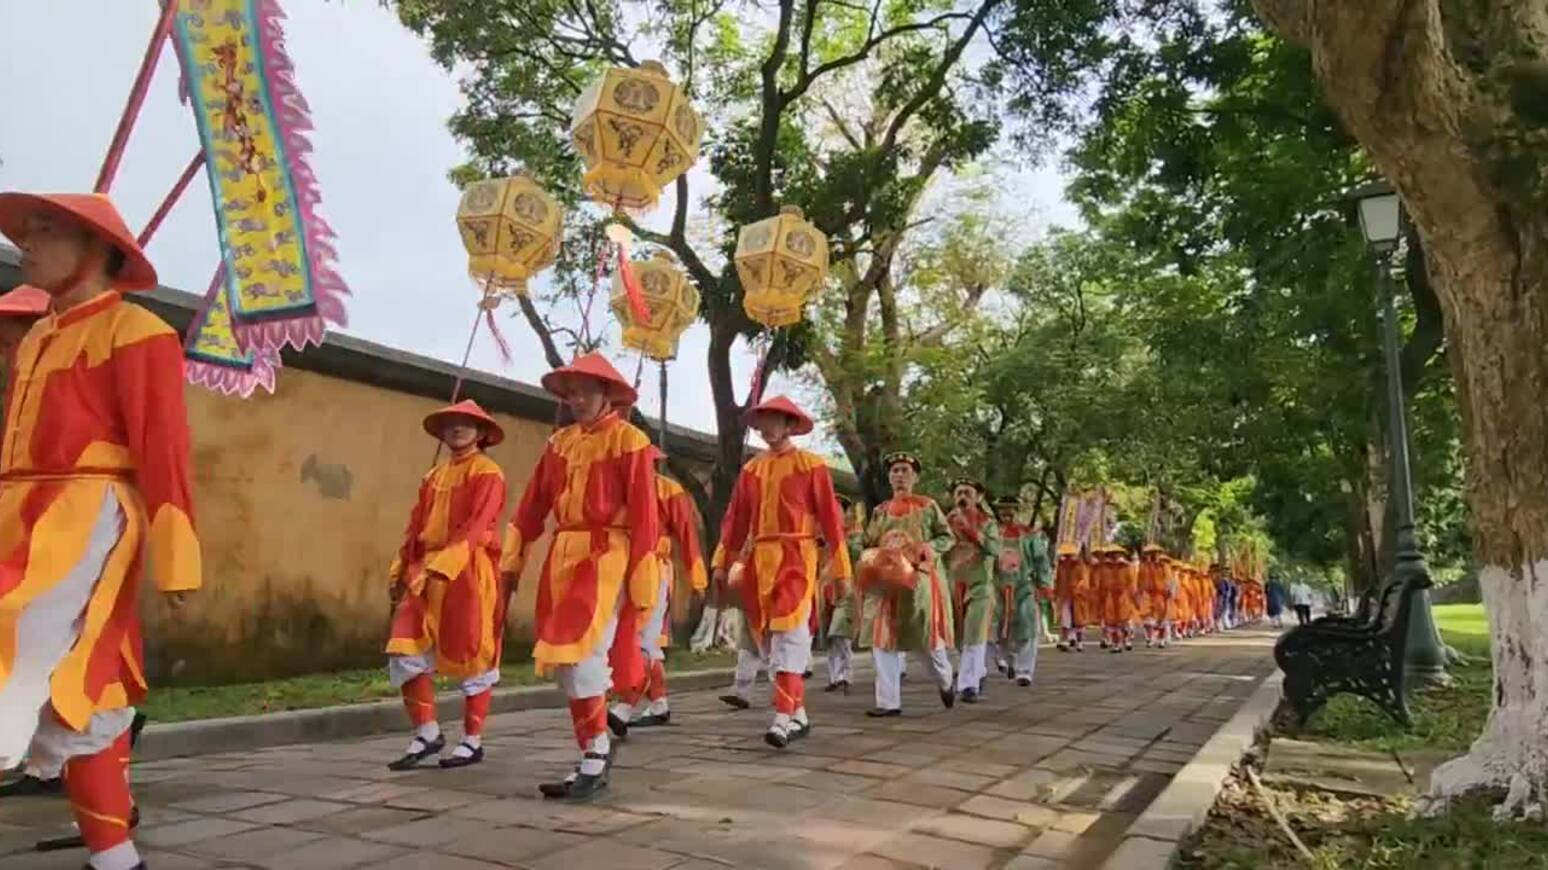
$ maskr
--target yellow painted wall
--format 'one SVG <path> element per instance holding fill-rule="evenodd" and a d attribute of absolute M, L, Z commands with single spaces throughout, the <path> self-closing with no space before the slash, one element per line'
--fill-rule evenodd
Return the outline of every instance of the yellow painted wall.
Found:
<path fill-rule="evenodd" d="M 274 394 L 241 400 L 190 387 L 187 398 L 192 431 L 196 519 L 204 548 L 205 588 L 177 615 L 155 602 L 145 601 L 147 652 L 153 679 L 186 683 L 239 681 L 379 663 L 389 616 L 386 570 L 397 550 L 420 479 L 431 462 L 437 443 L 421 430 L 421 419 L 442 402 L 287 367 Z M 507 516 L 514 507 L 550 433 L 549 423 L 499 415 L 507 440 L 490 453 L 504 468 L 509 487 Z M 507 657 L 527 656 L 537 578 L 547 545 L 544 540 L 530 559 L 512 610 Z M 677 618 L 684 619 L 686 596 L 678 595 Z"/>

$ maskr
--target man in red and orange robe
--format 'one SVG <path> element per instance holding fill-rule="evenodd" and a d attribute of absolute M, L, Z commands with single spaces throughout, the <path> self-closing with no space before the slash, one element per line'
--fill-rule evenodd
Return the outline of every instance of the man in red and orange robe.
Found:
<path fill-rule="evenodd" d="M 465 699 L 463 739 L 450 756 L 440 758 L 440 767 L 460 767 L 480 762 L 485 757 L 480 738 L 490 707 L 493 686 L 498 683 L 507 595 L 498 570 L 500 559 L 497 523 L 506 503 L 503 470 L 482 451 L 503 441 L 503 429 L 476 403 L 469 399 L 426 416 L 423 429 L 444 443 L 451 455 L 423 477 L 401 548 L 389 572 L 395 609 L 387 648 L 391 683 L 400 690 L 416 733 L 404 755 L 388 765 L 391 770 L 408 770 L 444 748 L 445 740 L 437 721 L 432 677 L 437 673 L 458 679 Z"/>
<path fill-rule="evenodd" d="M 42 770 L 63 768 L 67 791 L 93 868 L 115 870 L 144 866 L 130 837 L 133 807 L 126 777 L 134 706 L 147 692 L 137 594 L 144 552 L 158 589 L 174 608 L 201 585 L 201 550 L 194 528 L 188 465 L 190 438 L 185 410 L 182 345 L 177 333 L 143 307 L 125 302 L 120 293 L 155 288 L 156 273 L 107 196 L 0 194 L 0 232 L 21 247 L 23 279 L 50 295 L 50 314 L 34 324 L 17 349 L 9 379 L 4 440 L 0 450 L 0 770 L 14 766 L 24 754 Z"/>
<path fill-rule="evenodd" d="M 846 530 L 829 471 L 821 456 L 796 448 L 790 439 L 813 431 L 812 418 L 782 395 L 760 403 L 748 412 L 748 422 L 766 442 L 769 450 L 749 461 L 742 469 L 721 528 L 721 553 L 739 553 L 750 540 L 751 544 L 740 585 L 742 608 L 747 629 L 774 673 L 774 718 L 764 738 L 777 749 L 808 734 L 811 726 L 804 706 L 804 678 L 811 655 L 810 611 L 816 604 L 819 564 L 818 536 L 827 541 L 844 542 Z M 831 580 L 842 589 L 848 585 L 853 572 L 847 547 L 833 546 Z M 723 582 L 727 566 L 715 564 L 717 582 Z"/>
<path fill-rule="evenodd" d="M 657 600 L 645 620 L 643 630 L 638 639 L 615 636 L 615 648 L 624 643 L 637 643 L 644 662 L 628 685 L 620 685 L 618 667 L 614 672 L 615 689 L 622 707 L 614 710 L 614 716 L 627 721 L 630 727 L 649 727 L 665 725 L 671 720 L 663 652 L 669 644 L 671 594 L 676 576 L 672 552 L 685 568 L 689 588 L 695 598 L 703 595 L 709 584 L 698 536 L 699 517 L 691 496 L 676 480 L 658 472 L 655 477 L 661 534 L 656 552 L 660 565 L 660 578 Z M 665 456 L 655 451 L 658 462 Z"/>
<path fill-rule="evenodd" d="M 548 798 L 584 800 L 607 787 L 612 758 L 609 724 L 622 734 L 628 722 L 609 723 L 606 696 L 611 684 L 609 653 L 618 632 L 634 638 L 659 595 L 659 503 L 652 447 L 646 434 L 623 419 L 620 411 L 636 401 L 636 391 L 601 354 L 591 353 L 543 376 L 543 387 L 562 401 L 576 422 L 552 434 L 511 521 L 503 548 L 505 573 L 514 583 L 551 514 L 557 525 L 536 597 L 534 660 L 538 674 L 553 674 L 569 700 L 572 723 L 582 757 L 574 771 L 561 781 L 540 784 L 540 792 Z"/>

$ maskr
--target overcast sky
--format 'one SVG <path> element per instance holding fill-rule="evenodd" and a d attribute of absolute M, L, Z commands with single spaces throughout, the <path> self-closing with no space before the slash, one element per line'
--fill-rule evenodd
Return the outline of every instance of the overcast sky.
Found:
<path fill-rule="evenodd" d="M 462 153 L 444 123 L 461 101 L 456 82 L 430 60 L 425 45 L 375 2 L 324 3 L 319 0 L 285 0 L 287 43 L 314 120 L 312 165 L 322 183 L 322 213 L 337 231 L 341 270 L 353 290 L 346 333 L 452 362 L 461 359 L 477 295 L 466 276 L 466 258 L 453 222 L 458 193 L 445 178 Z M 155 0 L 0 0 L 0 189 L 87 190 L 93 182 L 157 13 Z M 198 146 L 192 115 L 176 98 L 176 61 L 168 45 L 112 192 L 133 228 L 141 227 Z M 207 184 L 202 175 L 164 225 L 148 250 L 166 285 L 203 293 L 218 259 Z M 704 369 L 707 329 L 697 324 L 685 337 L 671 372 L 670 419 L 713 432 L 713 415 Z M 1006 188 L 1008 201 L 1051 222 L 1073 222 L 1056 170 L 1014 171 Z M 503 367 L 490 341 L 481 340 L 472 355 L 473 366 L 534 383 L 546 367 L 523 320 L 501 322 L 516 354 L 513 366 Z M 749 380 L 754 358 L 744 351 L 735 359 L 740 384 Z M 627 376 L 634 372 L 635 356 L 615 350 L 611 355 Z M 658 409 L 652 376 L 641 409 L 654 416 Z M 668 216 L 673 205 L 669 193 L 658 209 Z M 602 298 L 593 318 L 609 318 Z"/>

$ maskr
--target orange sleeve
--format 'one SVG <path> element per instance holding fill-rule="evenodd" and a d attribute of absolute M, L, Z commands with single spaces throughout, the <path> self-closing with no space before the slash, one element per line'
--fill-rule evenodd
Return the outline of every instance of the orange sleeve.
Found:
<path fill-rule="evenodd" d="M 749 533 L 753 510 L 749 481 L 754 477 L 745 467 L 739 476 L 722 523 L 720 538 L 714 568 L 726 568 L 739 559 Z"/>
<path fill-rule="evenodd" d="M 389 569 L 389 579 L 394 583 L 404 582 L 404 572 L 423 559 L 420 540 L 427 504 L 430 497 L 432 482 L 436 470 L 433 470 L 423 478 L 404 535 L 403 542 Z"/>
<path fill-rule="evenodd" d="M 848 550 L 843 515 L 835 494 L 830 473 L 826 465 L 819 465 L 811 471 L 811 477 L 815 516 L 825 540 L 836 543 L 830 547 L 833 553 L 831 564 L 832 579 L 836 581 L 848 581 L 852 575 L 852 567 Z"/>
<path fill-rule="evenodd" d="M 630 531 L 627 588 L 631 600 L 637 608 L 646 609 L 653 607 L 659 592 L 660 564 L 655 554 L 661 534 L 656 478 L 651 450 L 647 447 L 630 451 L 622 457 L 626 499 L 626 521 Z"/>
<path fill-rule="evenodd" d="M 164 592 L 195 590 L 202 585 L 202 553 L 194 526 L 189 469 L 190 437 L 184 400 L 183 349 L 175 333 L 167 330 L 113 349 L 112 366 L 118 410 L 135 468 L 135 484 L 143 500 L 150 523 L 146 546 L 148 568 L 158 589 Z"/>
<path fill-rule="evenodd" d="M 450 532 L 447 544 L 428 558 L 425 571 L 450 579 L 460 576 L 471 561 L 474 547 L 486 546 L 494 536 L 495 526 L 504 507 L 505 489 L 503 474 L 496 469 L 472 475 L 461 487 L 469 492 L 468 511 Z"/>
<path fill-rule="evenodd" d="M 705 566 L 697 535 L 698 518 L 691 496 L 684 491 L 671 497 L 663 520 L 678 549 L 679 554 L 688 572 L 691 588 L 702 592 L 708 585 Z"/>
<path fill-rule="evenodd" d="M 501 572 L 519 575 L 522 571 L 532 544 L 543 532 L 546 520 L 552 509 L 558 488 L 555 483 L 564 473 L 565 460 L 556 453 L 551 444 L 546 447 L 514 513 L 502 541 Z"/>

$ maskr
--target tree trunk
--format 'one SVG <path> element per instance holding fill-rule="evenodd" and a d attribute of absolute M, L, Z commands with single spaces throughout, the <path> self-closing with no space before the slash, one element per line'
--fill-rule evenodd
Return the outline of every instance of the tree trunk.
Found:
<path fill-rule="evenodd" d="M 1260 12 L 1288 38 L 1306 45 L 1329 102 L 1401 194 L 1424 243 L 1430 275 L 1444 314 L 1448 351 L 1461 407 L 1467 478 L 1482 591 L 1491 626 L 1494 691 L 1490 720 L 1468 755 L 1436 770 L 1431 779 L 1431 811 L 1460 794 L 1485 786 L 1509 789 L 1498 817 L 1539 814 L 1548 773 L 1548 401 L 1548 186 L 1545 182 L 1544 107 L 1548 100 L 1548 11 L 1540 0 L 1497 0 L 1483 5 L 1446 0 L 1255 0 Z"/>

